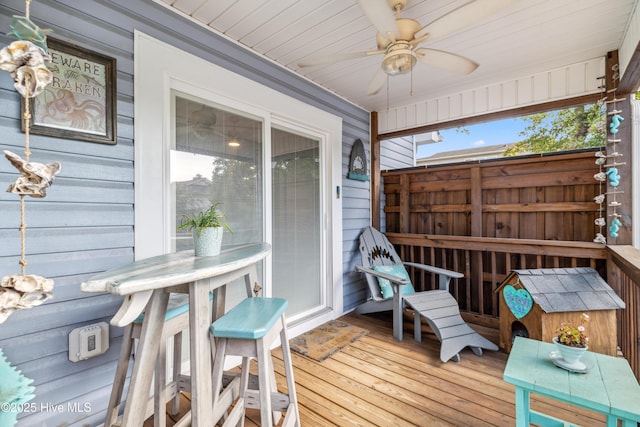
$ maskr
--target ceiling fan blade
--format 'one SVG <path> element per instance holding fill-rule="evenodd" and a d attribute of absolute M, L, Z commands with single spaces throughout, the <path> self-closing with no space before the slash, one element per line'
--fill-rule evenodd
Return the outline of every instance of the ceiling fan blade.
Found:
<path fill-rule="evenodd" d="M 425 26 L 414 35 L 416 39 L 428 34 L 430 40 L 456 31 L 464 27 L 469 26 L 487 17 L 497 13 L 501 10 L 515 3 L 518 0 L 476 0 L 471 3 L 454 10 Z"/>
<path fill-rule="evenodd" d="M 378 69 L 376 73 L 370 82 L 366 94 L 369 95 L 374 95 L 380 91 L 387 81 L 387 75 L 382 69 Z"/>
<path fill-rule="evenodd" d="M 460 74 L 468 74 L 474 71 L 479 65 L 475 62 L 467 58 L 447 52 L 433 49 L 421 48 L 415 51 L 417 57 L 419 62 L 424 64 Z"/>
<path fill-rule="evenodd" d="M 394 14 L 386 0 L 359 0 L 358 3 L 371 23 L 376 27 L 377 31 L 385 35 L 390 33 L 395 34 L 396 30 L 396 23 Z"/>
<path fill-rule="evenodd" d="M 312 66 L 323 65 L 337 62 L 347 60 L 363 57 L 379 54 L 383 54 L 386 52 L 383 50 L 378 50 L 374 51 L 369 51 L 351 52 L 326 56 L 322 57 L 314 58 L 304 61 L 300 62 L 298 65 L 301 67 L 307 67 Z"/>

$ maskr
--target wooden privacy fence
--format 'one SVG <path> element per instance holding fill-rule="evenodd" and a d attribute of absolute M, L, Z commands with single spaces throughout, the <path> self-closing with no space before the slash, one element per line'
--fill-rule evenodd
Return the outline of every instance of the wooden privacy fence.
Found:
<path fill-rule="evenodd" d="M 521 158 L 475 163 L 383 172 L 385 203 L 386 231 L 403 233 L 483 237 L 591 242 L 597 230 L 594 222 L 598 214 L 599 205 L 594 202 L 594 197 L 604 191 L 605 187 L 592 177 L 599 171 L 593 150 L 568 154 Z"/>
<path fill-rule="evenodd" d="M 640 322 L 640 271 L 632 266 L 640 264 L 639 258 L 632 261 L 601 244 L 592 242 L 596 232 L 607 233 L 595 226 L 595 219 L 606 214 L 593 199 L 607 188 L 592 177 L 598 172 L 593 149 L 572 153 L 410 169 L 382 172 L 385 200 L 386 234 L 404 261 L 428 264 L 461 272 L 466 277 L 452 281 L 451 292 L 458 301 L 465 318 L 479 324 L 498 328 L 498 296 L 495 291 L 504 278 L 514 269 L 580 267 L 587 266 L 596 269 L 626 303 L 626 309 L 618 312 L 618 344 L 634 369 L 636 377 L 640 378 L 639 326 Z M 414 285 L 421 290 L 436 288 L 435 277 L 422 272 L 410 271 Z"/>
<path fill-rule="evenodd" d="M 498 315 L 496 286 L 514 269 L 590 266 L 605 274 L 606 246 L 592 242 L 599 229 L 595 224 L 601 207 L 593 198 L 605 191 L 606 186 L 593 178 L 600 168 L 595 164 L 595 149 L 570 153 L 534 156 L 383 172 L 385 202 L 386 232 L 391 241 L 399 246 L 403 259 L 452 269 L 465 274 L 464 284 L 459 280 L 453 291 L 463 310 L 496 320 Z"/>

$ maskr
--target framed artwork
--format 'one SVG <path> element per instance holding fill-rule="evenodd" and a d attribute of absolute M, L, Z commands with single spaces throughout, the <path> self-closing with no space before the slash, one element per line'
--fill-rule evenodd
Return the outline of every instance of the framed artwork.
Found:
<path fill-rule="evenodd" d="M 367 168 L 367 161 L 366 152 L 363 144 L 360 139 L 356 139 L 352 147 L 350 157 L 348 177 L 350 179 L 362 181 L 368 181 L 369 179 Z"/>
<path fill-rule="evenodd" d="M 101 54 L 87 50 L 78 46 L 47 37 L 47 44 L 52 60 L 45 64 L 53 74 L 53 80 L 42 93 L 30 100 L 29 107 L 31 115 L 30 133 L 35 134 L 107 144 L 116 144 L 116 60 Z M 22 111 L 24 112 L 25 102 L 22 98 Z M 23 117 L 22 129 L 24 133 L 25 125 Z"/>

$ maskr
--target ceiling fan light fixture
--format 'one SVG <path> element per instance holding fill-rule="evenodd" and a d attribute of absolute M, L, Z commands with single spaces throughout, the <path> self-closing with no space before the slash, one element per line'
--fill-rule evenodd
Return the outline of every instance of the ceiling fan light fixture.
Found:
<path fill-rule="evenodd" d="M 388 51 L 382 61 L 382 68 L 385 73 L 391 76 L 408 73 L 416 63 L 417 59 L 415 54 L 411 49 L 405 48 L 401 48 Z"/>

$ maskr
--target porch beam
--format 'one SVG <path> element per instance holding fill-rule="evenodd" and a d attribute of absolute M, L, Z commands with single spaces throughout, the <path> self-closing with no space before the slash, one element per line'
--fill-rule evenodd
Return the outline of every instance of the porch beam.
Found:
<path fill-rule="evenodd" d="M 383 140 L 414 135 L 438 130 L 469 126 L 475 124 L 528 115 L 548 111 L 572 107 L 578 105 L 589 104 L 597 102 L 601 97 L 601 93 L 594 93 L 560 100 L 537 104 L 470 117 L 435 123 L 427 125 L 378 134 L 378 129 L 376 126 L 376 134 L 379 141 Z M 377 112 L 376 114 L 376 123 L 377 121 Z"/>
<path fill-rule="evenodd" d="M 378 113 L 374 110 L 370 115 L 370 136 L 371 140 L 370 145 L 371 171 L 371 225 L 380 231 L 381 214 L 380 216 L 380 195 L 381 187 L 380 183 L 381 179 L 380 170 L 380 139 L 378 133 Z"/>
<path fill-rule="evenodd" d="M 640 44 L 639 42 L 626 68 L 625 73 L 621 77 L 618 87 L 619 93 L 633 93 L 637 91 L 640 85 Z"/>

